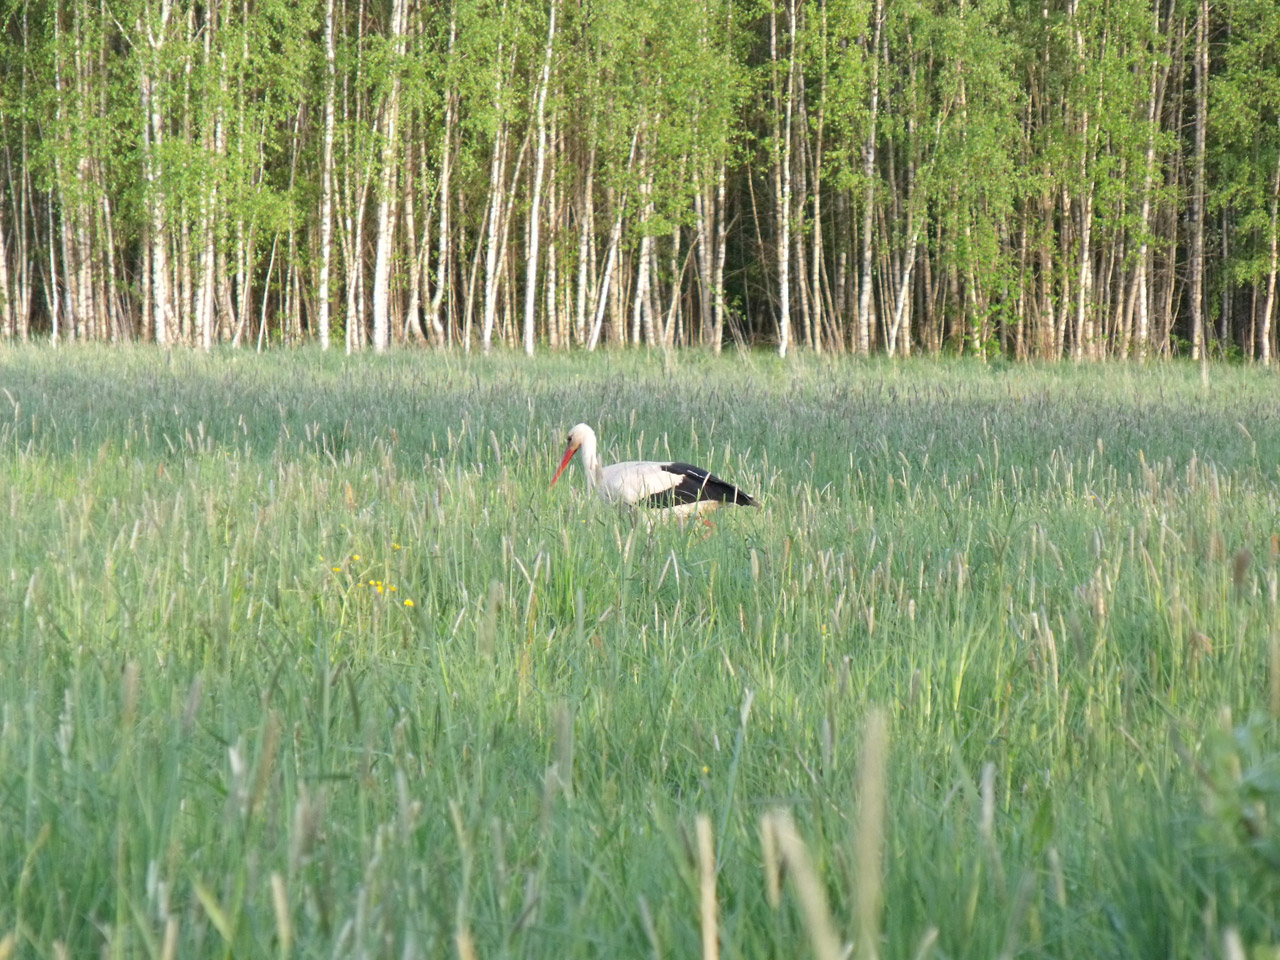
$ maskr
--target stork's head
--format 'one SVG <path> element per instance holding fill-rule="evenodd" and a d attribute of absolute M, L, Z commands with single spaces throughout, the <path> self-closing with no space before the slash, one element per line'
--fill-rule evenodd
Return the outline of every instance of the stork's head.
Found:
<path fill-rule="evenodd" d="M 594 438 L 594 432 L 591 427 L 584 423 L 579 423 L 570 429 L 567 439 L 567 446 L 575 450 L 586 443 L 589 437 Z"/>
<path fill-rule="evenodd" d="M 594 434 L 591 428 L 585 423 L 579 423 L 569 430 L 565 453 L 551 484 L 554 485 L 567 466 L 574 455 L 590 438 L 594 439 Z"/>

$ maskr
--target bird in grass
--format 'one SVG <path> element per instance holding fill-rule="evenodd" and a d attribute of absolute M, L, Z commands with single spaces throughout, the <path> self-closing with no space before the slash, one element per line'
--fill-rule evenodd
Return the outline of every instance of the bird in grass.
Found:
<path fill-rule="evenodd" d="M 551 484 L 555 484 L 575 455 L 580 452 L 589 492 L 593 491 L 607 502 L 655 509 L 680 518 L 704 514 L 725 505 L 756 506 L 756 501 L 737 487 L 704 469 L 685 462 L 627 461 L 603 466 L 599 456 L 596 434 L 588 424 L 579 423 L 569 431 L 565 453 Z"/>

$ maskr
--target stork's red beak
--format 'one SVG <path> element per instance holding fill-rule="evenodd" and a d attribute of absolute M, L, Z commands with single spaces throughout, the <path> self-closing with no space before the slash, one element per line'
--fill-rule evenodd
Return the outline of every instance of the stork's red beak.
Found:
<path fill-rule="evenodd" d="M 554 486 L 557 481 L 566 468 L 573 456 L 579 448 L 578 445 L 570 444 L 567 448 L 559 467 L 551 482 L 550 486 Z"/>

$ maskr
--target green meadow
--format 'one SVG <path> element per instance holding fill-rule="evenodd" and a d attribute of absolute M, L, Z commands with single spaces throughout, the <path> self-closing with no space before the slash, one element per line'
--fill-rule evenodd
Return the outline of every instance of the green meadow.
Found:
<path fill-rule="evenodd" d="M 1275 957 L 1280 943 L 1280 558 L 1280 392 L 1273 372 L 1160 364 L 1033 367 L 998 364 L 608 354 L 566 357 L 192 353 L 6 347 L 0 354 L 0 957 L 581 957 Z M 760 498 L 761 508 L 717 512 L 713 525 L 653 523 L 587 498 L 579 465 L 548 489 L 569 426 L 583 419 L 597 428 L 605 460 L 673 457 L 705 465 Z"/>

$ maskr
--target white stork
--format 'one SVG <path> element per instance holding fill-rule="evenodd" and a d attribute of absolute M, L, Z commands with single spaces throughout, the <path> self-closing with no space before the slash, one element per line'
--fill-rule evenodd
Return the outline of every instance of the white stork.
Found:
<path fill-rule="evenodd" d="M 683 462 L 629 461 L 603 466 L 599 458 L 596 435 L 590 426 L 580 422 L 569 431 L 565 454 L 550 485 L 555 484 L 575 454 L 581 451 L 589 491 L 594 491 L 606 502 L 657 508 L 681 518 L 708 512 L 724 504 L 756 506 L 754 499 L 731 484 L 701 468 Z"/>

